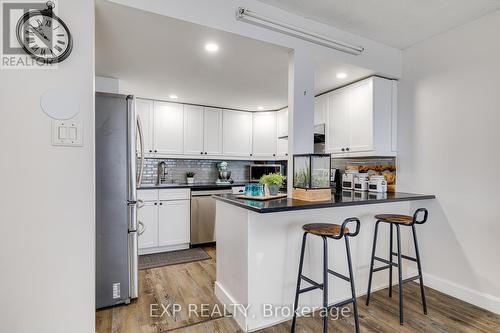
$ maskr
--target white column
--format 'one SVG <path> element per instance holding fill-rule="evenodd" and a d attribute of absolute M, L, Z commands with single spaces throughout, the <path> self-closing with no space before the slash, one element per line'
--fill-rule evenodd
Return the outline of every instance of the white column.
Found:
<path fill-rule="evenodd" d="M 288 125 L 288 169 L 287 174 L 288 184 L 287 189 L 289 198 L 292 196 L 293 180 L 293 154 L 306 154 L 314 152 L 314 72 L 315 68 L 314 61 L 311 55 L 304 51 L 300 50 L 294 50 L 289 53 L 288 99 L 288 110 L 289 114 Z"/>

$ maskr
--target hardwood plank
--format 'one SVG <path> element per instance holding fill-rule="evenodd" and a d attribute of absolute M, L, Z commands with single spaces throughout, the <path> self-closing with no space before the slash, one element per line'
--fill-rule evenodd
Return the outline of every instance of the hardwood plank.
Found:
<path fill-rule="evenodd" d="M 139 272 L 140 293 L 139 298 L 127 306 L 120 306 L 96 311 L 96 333 L 153 333 L 168 332 L 191 333 L 225 333 L 242 332 L 232 317 L 222 317 L 218 314 L 202 316 L 200 304 L 209 304 L 209 313 L 216 306 L 220 306 L 214 294 L 214 286 L 216 275 L 216 251 L 214 247 L 203 248 L 213 259 L 146 270 Z M 364 306 L 365 297 L 358 298 L 361 332 L 392 333 L 418 333 L 422 332 L 441 333 L 483 333 L 500 332 L 500 316 L 426 287 L 428 315 L 423 314 L 420 295 L 420 286 L 413 282 L 404 285 L 404 299 L 405 321 L 404 326 L 399 325 L 398 285 L 393 287 L 393 297 L 389 299 L 387 289 L 373 293 L 369 307 Z M 322 319 L 316 313 L 313 317 L 298 318 L 296 332 L 322 332 Z M 354 332 L 354 320 L 352 315 L 346 318 L 330 319 L 329 325 L 330 331 L 342 333 Z M 151 317 L 150 312 L 151 303 L 160 306 L 158 311 L 162 312 L 161 305 L 180 304 L 183 310 L 174 316 Z M 257 332 L 263 333 L 285 333 L 290 331 L 291 320 Z M 197 315 L 189 314 L 188 307 L 189 303 L 197 305 Z"/>

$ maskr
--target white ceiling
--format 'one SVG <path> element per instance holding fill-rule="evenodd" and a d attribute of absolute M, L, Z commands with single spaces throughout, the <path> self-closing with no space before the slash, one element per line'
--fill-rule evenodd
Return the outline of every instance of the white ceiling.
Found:
<path fill-rule="evenodd" d="M 177 101 L 182 102 L 256 111 L 258 106 L 262 106 L 265 110 L 279 109 L 287 105 L 288 85 L 288 49 L 230 33 L 131 8 L 106 1 L 98 0 L 96 4 L 96 75 L 119 79 L 122 92 L 150 98 L 168 100 L 171 94 L 178 95 Z M 321 93 L 371 75 L 373 72 L 350 65 L 345 65 L 331 59 L 316 65 L 316 93 Z M 206 52 L 203 46 L 208 42 L 216 42 L 219 46 L 219 52 L 212 54 Z M 337 72 L 344 72 L 348 74 L 347 79 L 336 79 Z"/>
<path fill-rule="evenodd" d="M 400 49 L 404 49 L 418 42 L 478 18 L 490 12 L 500 9 L 500 0 L 494 0 L 347 0 L 258 0 L 308 18 L 328 24 L 347 31 Z"/>

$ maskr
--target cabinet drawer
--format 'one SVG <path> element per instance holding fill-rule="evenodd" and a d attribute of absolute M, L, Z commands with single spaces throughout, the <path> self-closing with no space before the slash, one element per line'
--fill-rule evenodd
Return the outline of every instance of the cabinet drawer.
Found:
<path fill-rule="evenodd" d="M 158 199 L 158 190 L 151 189 L 147 189 L 145 190 L 138 190 L 137 193 L 137 197 L 138 199 L 146 202 L 147 201 L 157 201 Z"/>
<path fill-rule="evenodd" d="M 171 200 L 189 200 L 190 198 L 190 190 L 188 189 L 162 189 L 160 190 L 159 191 L 159 199 L 160 201 Z"/>

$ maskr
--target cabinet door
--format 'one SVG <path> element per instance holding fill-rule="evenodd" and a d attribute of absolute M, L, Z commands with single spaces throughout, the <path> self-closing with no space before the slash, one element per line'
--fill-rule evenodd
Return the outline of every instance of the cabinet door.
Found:
<path fill-rule="evenodd" d="M 256 112 L 252 114 L 252 142 L 253 156 L 258 157 L 275 157 L 277 148 L 277 133 L 276 112 Z"/>
<path fill-rule="evenodd" d="M 326 124 L 327 123 L 328 107 L 328 96 L 329 95 L 325 94 L 315 98 L 314 115 L 314 125 Z"/>
<path fill-rule="evenodd" d="M 177 200 L 173 201 L 161 201 L 159 206 L 158 223 L 158 234 L 159 246 L 165 246 L 185 244 L 190 243 L 190 200 Z"/>
<path fill-rule="evenodd" d="M 328 95 L 328 115 L 326 145 L 326 152 L 334 154 L 344 153 L 349 144 L 349 102 L 347 90 L 340 90 L 342 91 L 335 92 Z"/>
<path fill-rule="evenodd" d="M 139 249 L 157 247 L 158 245 L 158 206 L 156 201 L 154 202 L 145 202 L 143 206 L 137 210 L 137 216 L 139 224 L 139 232 L 143 232 L 139 236 L 138 241 Z"/>
<path fill-rule="evenodd" d="M 143 136 L 144 146 L 144 150 L 145 156 L 153 153 L 153 118 L 154 102 L 151 100 L 140 99 L 136 99 L 136 110 L 138 118 L 140 122 Z M 141 149 L 140 142 L 138 136 L 137 145 L 137 153 L 140 154 Z"/>
<path fill-rule="evenodd" d="M 183 154 L 183 106 L 182 104 L 154 101 L 154 140 L 155 152 L 160 155 Z"/>
<path fill-rule="evenodd" d="M 234 156 L 245 157 L 252 156 L 252 113 L 239 111 L 227 110 L 223 110 L 223 151 L 225 156 Z"/>
<path fill-rule="evenodd" d="M 199 106 L 185 105 L 184 108 L 184 154 L 193 155 L 202 155 L 204 151 L 203 148 L 204 122 L 203 117 L 204 112 L 203 107 Z"/>
<path fill-rule="evenodd" d="M 288 135 L 288 107 L 277 112 L 277 136 L 280 137 L 287 137 Z"/>
<path fill-rule="evenodd" d="M 373 80 L 368 80 L 354 85 L 349 88 L 349 143 L 348 147 L 350 152 L 360 152 L 373 150 Z"/>
<path fill-rule="evenodd" d="M 221 109 L 211 108 L 204 108 L 204 151 L 205 155 L 220 156 L 223 152 L 222 146 L 223 148 L 223 117 Z"/>

